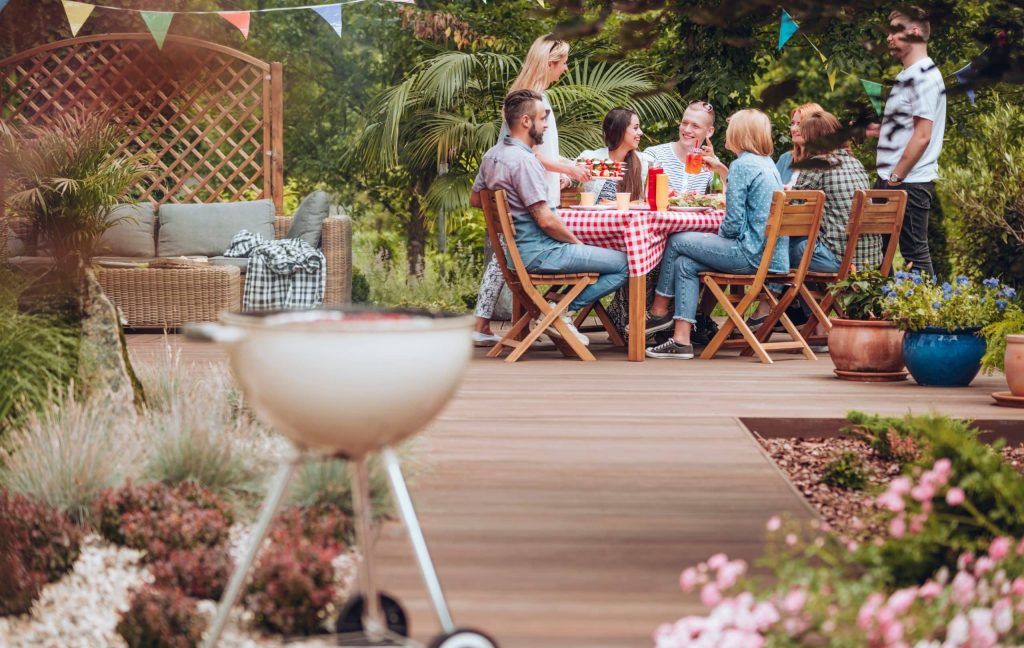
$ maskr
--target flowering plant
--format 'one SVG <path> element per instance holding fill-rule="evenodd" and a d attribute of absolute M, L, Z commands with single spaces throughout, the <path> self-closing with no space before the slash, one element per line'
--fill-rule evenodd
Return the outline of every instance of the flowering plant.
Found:
<path fill-rule="evenodd" d="M 940 285 L 933 279 L 917 273 L 895 272 L 895 278 L 883 289 L 885 294 L 884 309 L 888 316 L 900 329 L 908 331 L 919 331 L 931 326 L 949 331 L 958 331 L 979 328 L 1000 320 L 1006 309 L 1017 297 L 1015 289 L 1001 284 L 997 279 L 989 278 L 979 284 L 964 276 L 957 277 L 953 283 L 945 282 Z"/>

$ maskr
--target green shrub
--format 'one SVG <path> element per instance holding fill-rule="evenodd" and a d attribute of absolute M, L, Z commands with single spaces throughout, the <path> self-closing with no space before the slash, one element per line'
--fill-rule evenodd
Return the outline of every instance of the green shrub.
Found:
<path fill-rule="evenodd" d="M 904 464 L 914 460 L 919 454 L 917 440 L 909 425 L 901 419 L 866 414 L 861 412 L 854 411 L 849 413 L 848 419 L 853 425 L 842 430 L 846 434 L 864 440 L 881 459 Z"/>
<path fill-rule="evenodd" d="M 971 112 L 968 119 L 961 127 L 964 136 L 949 140 L 942 156 L 942 180 L 936 185 L 945 203 L 950 245 L 956 264 L 962 271 L 981 277 L 997 277 L 1019 289 L 1024 289 L 1024 107 L 994 94 L 984 102 L 992 102 Z"/>
<path fill-rule="evenodd" d="M 53 318 L 17 312 L 15 305 L 0 294 L 0 439 L 11 429 L 22 423 L 26 414 L 41 409 L 55 393 L 63 393 L 74 376 L 77 368 L 78 336 L 76 329 L 60 323 Z M 9 277 L 0 275 L 0 281 L 6 281 Z"/>
<path fill-rule="evenodd" d="M 988 325 L 982 329 L 982 334 L 986 340 L 986 352 L 982 359 L 982 369 L 989 374 L 995 371 L 1005 371 L 1005 355 L 1007 343 L 1007 336 L 1013 334 L 1024 334 L 1024 310 L 1017 304 L 1012 304 L 1007 308 L 1004 319 Z"/>
<path fill-rule="evenodd" d="M 822 483 L 846 490 L 863 490 L 867 483 L 867 474 L 862 459 L 856 454 L 852 452 L 845 452 L 826 465 L 821 479 Z"/>
<path fill-rule="evenodd" d="M 195 600 L 186 596 L 179 590 L 146 586 L 133 593 L 129 607 L 121 616 L 116 628 L 129 648 L 192 648 L 199 645 L 207 624 L 205 618 L 199 614 Z"/>
<path fill-rule="evenodd" d="M 331 507 L 351 516 L 353 512 L 351 480 L 348 462 L 341 459 L 324 459 L 307 461 L 300 469 L 290 489 L 290 500 L 293 505 L 311 509 Z M 379 460 L 375 458 L 369 462 L 371 502 L 375 519 L 393 517 L 394 511 L 386 475 Z"/>
<path fill-rule="evenodd" d="M 94 504 L 103 490 L 121 483 L 135 472 L 141 452 L 136 420 L 132 411 L 111 407 L 103 398 L 97 397 L 86 403 L 80 402 L 71 393 L 46 406 L 41 413 L 29 415 L 23 427 L 11 433 L 7 450 L 0 450 L 4 465 L 0 472 L 0 483 L 11 491 L 24 494 L 66 513 L 77 522 L 88 522 Z"/>
<path fill-rule="evenodd" d="M 352 280 L 352 303 L 357 304 L 364 304 L 370 302 L 370 285 L 365 275 L 357 269 L 353 269 Z"/>

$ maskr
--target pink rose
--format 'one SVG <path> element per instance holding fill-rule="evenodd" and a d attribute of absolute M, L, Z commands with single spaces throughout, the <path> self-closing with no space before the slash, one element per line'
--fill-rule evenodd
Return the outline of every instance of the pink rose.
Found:
<path fill-rule="evenodd" d="M 935 494 L 934 486 L 928 483 L 923 482 L 920 484 L 912 488 L 911 492 L 911 496 L 915 501 L 922 502 L 931 500 Z"/>
<path fill-rule="evenodd" d="M 936 598 L 940 594 L 942 593 L 942 586 L 935 581 L 929 580 L 919 588 L 918 593 L 921 598 L 930 599 Z"/>
<path fill-rule="evenodd" d="M 890 521 L 889 530 L 891 535 L 895 538 L 900 539 L 906 534 L 906 524 L 905 519 L 901 516 L 894 518 Z"/>
<path fill-rule="evenodd" d="M 896 494 L 901 495 L 909 494 L 913 483 L 909 477 L 904 476 L 900 476 L 893 479 L 888 486 L 888 490 Z"/>
<path fill-rule="evenodd" d="M 977 560 L 974 570 L 975 575 L 979 577 L 993 570 L 996 562 L 986 555 Z"/>
<path fill-rule="evenodd" d="M 794 533 L 789 533 L 785 538 L 786 545 L 793 546 L 797 543 L 797 537 Z"/>
<path fill-rule="evenodd" d="M 722 601 L 722 596 L 716 585 L 712 583 L 706 583 L 701 590 L 701 600 L 704 605 L 708 607 L 713 607 Z"/>
<path fill-rule="evenodd" d="M 902 496 L 892 490 L 888 490 L 877 498 L 877 504 L 883 508 L 892 512 L 897 513 L 902 512 L 905 508 L 905 503 Z"/>
<path fill-rule="evenodd" d="M 951 473 L 951 461 L 947 458 L 940 458 L 934 463 L 933 469 L 938 475 L 944 478 L 948 478 Z"/>
<path fill-rule="evenodd" d="M 794 589 L 787 593 L 782 602 L 781 607 L 784 611 L 790 614 L 796 614 L 802 610 L 807 600 L 807 595 L 805 591 L 801 589 Z"/>
<path fill-rule="evenodd" d="M 778 516 L 773 516 L 767 521 L 766 526 L 767 530 L 773 532 L 778 530 L 781 526 L 781 518 Z"/>
<path fill-rule="evenodd" d="M 890 596 L 886 605 L 895 615 L 900 616 L 904 615 L 910 609 L 917 597 L 917 589 L 913 587 L 898 590 Z"/>
<path fill-rule="evenodd" d="M 693 591 L 699 583 L 700 579 L 697 570 L 691 567 L 683 571 L 680 577 L 680 583 L 681 589 L 685 592 Z"/>
<path fill-rule="evenodd" d="M 719 569 L 728 562 L 728 557 L 723 553 L 717 553 L 708 559 L 707 563 L 710 568 L 717 571 Z"/>
<path fill-rule="evenodd" d="M 946 502 L 951 506 L 960 506 L 965 500 L 965 493 L 960 487 L 954 487 L 949 489 L 946 495 Z"/>

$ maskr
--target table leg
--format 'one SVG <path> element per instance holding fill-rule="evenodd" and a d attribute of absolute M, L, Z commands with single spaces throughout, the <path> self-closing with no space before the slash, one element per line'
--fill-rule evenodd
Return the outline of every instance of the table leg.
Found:
<path fill-rule="evenodd" d="M 646 285 L 647 279 L 646 275 L 629 276 L 629 330 L 628 361 L 639 362 L 644 361 L 645 355 L 646 323 L 646 297 L 647 289 Z"/>

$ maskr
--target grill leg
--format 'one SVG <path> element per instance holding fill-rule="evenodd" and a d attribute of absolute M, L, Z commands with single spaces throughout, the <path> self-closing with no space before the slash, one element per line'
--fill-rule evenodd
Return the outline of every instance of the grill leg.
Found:
<path fill-rule="evenodd" d="M 421 571 L 428 593 L 435 608 L 443 633 L 452 633 L 456 629 L 453 622 L 421 528 L 396 454 L 391 448 L 384 448 L 381 453 L 394 497 L 404 524 L 408 531 L 413 550 Z"/>
<path fill-rule="evenodd" d="M 358 543 L 362 551 L 363 557 L 360 572 L 360 582 L 364 604 L 363 621 L 364 632 L 371 641 L 380 641 L 384 638 L 387 627 L 385 623 L 375 578 L 373 559 L 373 541 L 371 533 L 372 511 L 367 463 L 365 456 L 351 461 L 354 468 L 352 475 L 353 506 Z"/>
<path fill-rule="evenodd" d="M 297 452 L 280 466 L 265 499 L 256 525 L 253 529 L 249 544 L 241 563 L 236 566 L 228 585 L 219 603 L 213 623 L 206 636 L 203 648 L 213 648 L 218 643 L 228 620 L 231 609 L 235 603 L 260 547 L 279 508 L 297 467 L 304 457 Z"/>

